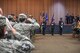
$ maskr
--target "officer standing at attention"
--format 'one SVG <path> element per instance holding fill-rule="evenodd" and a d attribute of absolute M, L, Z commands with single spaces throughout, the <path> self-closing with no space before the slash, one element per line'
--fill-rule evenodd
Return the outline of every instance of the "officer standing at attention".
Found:
<path fill-rule="evenodd" d="M 60 18 L 59 25 L 59 34 L 62 35 L 63 27 L 64 23 L 62 19 L 63 18 Z"/>
<path fill-rule="evenodd" d="M 53 20 L 50 25 L 51 25 L 51 35 L 54 35 L 55 24 L 54 19 Z"/>
<path fill-rule="evenodd" d="M 42 34 L 45 35 L 46 25 L 46 21 L 44 16 L 42 24 Z"/>

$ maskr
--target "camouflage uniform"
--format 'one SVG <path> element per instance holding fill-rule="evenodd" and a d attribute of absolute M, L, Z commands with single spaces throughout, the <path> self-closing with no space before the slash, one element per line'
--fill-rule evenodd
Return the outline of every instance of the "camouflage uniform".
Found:
<path fill-rule="evenodd" d="M 20 48 L 23 48 L 25 49 L 23 45 L 24 43 L 24 45 L 28 44 L 32 50 L 33 47 L 34 49 L 34 45 L 33 45 L 28 37 L 24 36 L 17 32 L 15 32 L 14 36 L 15 34 L 15 39 L 17 40 L 13 40 L 9 39 L 10 40 L 4 39 L 0 39 L 0 53 L 17 53 L 19 53 L 13 50 L 18 50 L 20 49 L 18 48 L 20 45 Z M 11 31 L 12 27 L 9 21 L 6 17 L 2 16 L 7 19 L 4 20 L 6 21 L 5 24 L 7 28 Z M 21 52 L 23 53 L 25 52 Z M 3 21 L 2 20 L 2 22 L 3 22 Z M 27 49 L 27 48 L 26 47 L 26 49 Z M 22 51 L 21 49 L 20 50 Z M 13 51 L 14 51 L 15 52 L 13 52 Z M 19 52 L 20 52 L 21 51 L 19 51 Z"/>
<path fill-rule="evenodd" d="M 30 24 L 22 23 L 18 23 L 13 26 L 20 34 L 28 37 L 29 38 L 30 38 L 30 34 L 31 26 L 28 25 Z"/>
<path fill-rule="evenodd" d="M 20 53 L 29 52 L 32 51 L 30 50 L 36 47 L 31 43 L 31 41 L 28 37 L 20 35 L 20 33 L 16 32 L 15 35 L 16 40 L 8 39 L 10 40 L 4 39 L 0 39 L 0 53 L 17 53 L 20 52 L 18 53 L 22 52 Z"/>
<path fill-rule="evenodd" d="M 20 22 L 16 24 L 13 26 L 20 34 L 28 37 L 29 39 L 30 37 L 30 30 L 34 29 L 38 29 L 39 28 L 39 24 L 36 22 L 32 21 L 32 19 L 28 18 L 28 19 L 32 24 L 27 23 L 23 22 Z M 21 18 L 24 18 L 22 17 L 18 16 Z M 23 16 L 26 18 L 24 15 Z"/>
<path fill-rule="evenodd" d="M 6 26 L 6 32 L 7 38 L 14 39 L 12 31 Z M 14 20 L 12 15 L 8 15 L 8 18 L 11 25 L 12 27 L 18 22 L 13 22 Z"/>

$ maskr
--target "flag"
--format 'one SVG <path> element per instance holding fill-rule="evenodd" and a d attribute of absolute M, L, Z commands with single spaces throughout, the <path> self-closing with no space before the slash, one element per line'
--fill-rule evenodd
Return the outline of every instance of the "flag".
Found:
<path fill-rule="evenodd" d="M 40 13 L 40 25 L 41 25 L 43 21 L 43 18 L 45 15 L 44 11 L 43 13 Z"/>
<path fill-rule="evenodd" d="M 46 23 L 48 20 L 48 14 L 44 12 L 40 14 L 40 23 L 43 22 L 43 18 L 45 18 Z"/>
<path fill-rule="evenodd" d="M 44 16 L 47 23 L 48 20 L 48 14 L 46 12 Z"/>
<path fill-rule="evenodd" d="M 43 18 L 45 16 L 45 12 L 44 11 L 41 15 Z"/>
<path fill-rule="evenodd" d="M 51 19 L 51 24 L 54 20 L 54 14 Z"/>

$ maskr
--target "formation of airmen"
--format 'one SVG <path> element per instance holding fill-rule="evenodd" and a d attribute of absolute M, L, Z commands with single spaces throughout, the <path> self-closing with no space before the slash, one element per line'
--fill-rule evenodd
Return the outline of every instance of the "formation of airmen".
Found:
<path fill-rule="evenodd" d="M 30 53 L 32 49 L 36 48 L 35 47 L 32 43 L 31 38 L 31 33 L 32 35 L 31 31 L 34 30 L 34 32 L 36 28 L 37 29 L 40 27 L 36 20 L 33 18 L 32 17 L 30 14 L 28 18 L 28 15 L 27 15 L 23 13 L 19 14 L 18 17 L 17 21 L 16 22 L 13 18 L 13 17 L 12 13 L 11 15 L 8 15 L 8 17 L 3 16 L 3 13 L 1 7 L 0 10 L 0 29 L 2 32 L 0 34 L 0 53 Z"/>

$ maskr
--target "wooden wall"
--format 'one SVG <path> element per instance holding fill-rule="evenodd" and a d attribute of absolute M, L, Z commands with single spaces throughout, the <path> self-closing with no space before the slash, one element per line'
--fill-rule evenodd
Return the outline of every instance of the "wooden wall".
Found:
<path fill-rule="evenodd" d="M 67 12 L 70 14 L 74 13 L 72 14 L 76 15 L 80 15 L 80 6 L 79 8 L 80 4 L 80 0 L 0 0 L 0 6 L 3 10 L 5 16 L 9 15 L 7 14 L 12 14 L 12 13 L 16 15 L 20 14 L 18 13 L 23 13 L 30 14 L 34 16 L 34 18 L 36 18 L 38 22 L 40 22 L 40 18 L 38 17 L 40 17 L 40 13 L 43 12 L 47 12 L 49 16 L 49 20 L 48 25 L 50 22 L 51 18 L 54 13 L 55 15 L 56 23 L 58 23 L 59 18 L 57 17 L 60 17 L 56 14 L 60 14 L 57 12 L 61 9 L 57 9 L 56 11 L 57 13 L 54 12 L 56 8 L 54 8 L 54 5 L 59 2 L 60 3 L 63 5 L 65 10 L 64 15 L 64 17 Z M 62 13 L 62 12 L 61 11 L 61 13 Z M 61 16 L 62 16 L 62 15 L 61 14 Z"/>

